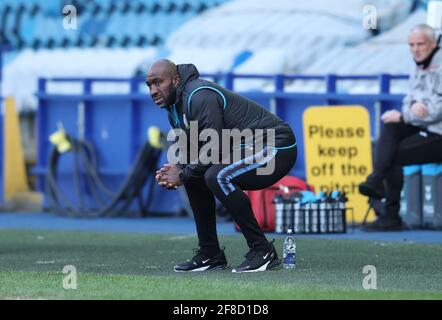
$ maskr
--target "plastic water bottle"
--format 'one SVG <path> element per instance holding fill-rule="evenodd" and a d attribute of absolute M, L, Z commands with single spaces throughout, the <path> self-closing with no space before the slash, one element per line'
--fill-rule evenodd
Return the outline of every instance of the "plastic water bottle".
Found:
<path fill-rule="evenodd" d="M 283 264 L 285 269 L 294 269 L 296 266 L 296 245 L 295 240 L 292 234 L 292 229 L 288 229 L 286 238 L 285 239 L 283 247 Z"/>

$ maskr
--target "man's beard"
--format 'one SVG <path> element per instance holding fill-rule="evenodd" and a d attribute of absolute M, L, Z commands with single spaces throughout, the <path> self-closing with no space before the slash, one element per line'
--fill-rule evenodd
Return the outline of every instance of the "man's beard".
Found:
<path fill-rule="evenodd" d="M 174 104 L 176 99 L 176 89 L 173 85 L 172 82 L 169 86 L 168 90 L 169 94 L 168 95 L 165 99 L 165 100 L 164 104 L 159 107 L 163 108 Z"/>

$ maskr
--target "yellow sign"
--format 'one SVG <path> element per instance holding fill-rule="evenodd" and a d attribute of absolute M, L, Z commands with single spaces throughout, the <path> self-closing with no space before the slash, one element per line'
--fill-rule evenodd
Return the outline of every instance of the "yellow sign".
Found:
<path fill-rule="evenodd" d="M 368 207 L 368 198 L 359 194 L 358 189 L 358 184 L 364 181 L 367 176 L 372 170 L 372 162 L 369 114 L 363 106 L 319 106 L 308 108 L 303 114 L 306 170 L 308 183 L 314 186 L 316 191 L 330 192 L 338 190 L 345 192 L 349 200 L 347 206 L 354 209 L 356 222 L 361 222 Z"/>

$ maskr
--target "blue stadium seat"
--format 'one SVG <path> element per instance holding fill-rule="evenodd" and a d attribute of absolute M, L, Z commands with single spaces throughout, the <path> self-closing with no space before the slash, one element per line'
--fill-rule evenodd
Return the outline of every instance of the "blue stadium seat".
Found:
<path fill-rule="evenodd" d="M 63 18 L 64 17 L 60 16 L 52 19 L 51 24 L 53 28 L 50 33 L 52 38 L 54 42 L 54 46 L 58 47 L 61 46 L 61 45 L 63 41 L 65 28 L 64 30 L 63 25 Z"/>
<path fill-rule="evenodd" d="M 174 0 L 174 2 L 178 8 L 182 8 L 186 3 L 190 3 L 189 2 L 188 0 Z"/>
<path fill-rule="evenodd" d="M 132 6 L 132 1 L 128 0 L 120 0 L 116 1 L 113 1 L 113 3 L 116 7 L 118 12 L 125 13 L 124 9 L 125 10 L 130 10 Z"/>
<path fill-rule="evenodd" d="M 157 4 L 157 0 L 139 0 L 134 2 L 138 2 L 139 4 L 143 4 L 147 9 L 149 12 L 153 7 L 156 2 Z"/>
<path fill-rule="evenodd" d="M 43 47 L 49 38 L 48 27 L 51 27 L 47 25 L 48 18 L 47 18 L 43 15 L 38 15 L 35 20 L 35 27 L 34 31 L 35 37 L 33 46 L 37 48 Z"/>
<path fill-rule="evenodd" d="M 56 47 L 60 46 L 63 42 L 65 35 L 65 31 L 66 31 L 63 27 L 63 17 L 61 16 L 55 18 L 47 16 L 38 15 L 34 18 L 30 18 L 27 14 L 22 26 L 23 30 L 26 34 L 24 38 L 26 45 L 30 45 L 31 42 L 35 44 L 39 47 L 47 46 L 52 47 Z M 35 36 L 34 41 L 32 41 L 32 36 Z"/>
<path fill-rule="evenodd" d="M 54 17 L 59 16 L 62 11 L 62 5 L 61 1 L 57 0 L 48 0 L 44 1 L 40 1 L 39 3 L 42 10 L 44 14 L 49 15 Z"/>
<path fill-rule="evenodd" d="M 105 28 L 107 24 L 107 17 L 105 13 L 103 12 L 93 15 L 92 13 L 88 12 L 84 13 L 81 17 L 81 23 L 79 24 L 80 34 L 83 35 L 98 36 L 105 31 Z"/>
<path fill-rule="evenodd" d="M 153 29 L 154 34 L 158 35 L 161 39 L 165 39 L 169 33 L 170 31 L 170 26 L 171 20 L 170 22 L 169 16 L 161 12 L 158 13 L 152 16 L 153 24 L 154 28 Z"/>
<path fill-rule="evenodd" d="M 58 46 L 68 46 L 77 44 L 94 46 L 112 39 L 111 46 L 127 45 L 143 45 L 147 43 L 161 43 L 176 29 L 201 10 L 201 6 L 209 7 L 225 0 L 77 0 L 79 7 L 77 20 L 78 30 L 64 30 L 61 26 L 63 17 L 61 14 L 63 5 L 69 4 L 69 1 L 55 0 L 0 0 L 0 15 L 4 7 L 9 6 L 6 22 L 5 34 L 10 34 L 14 28 L 17 20 L 21 23 L 18 29 L 21 37 L 14 35 L 10 38 L 17 38 L 26 46 L 30 46 L 37 41 L 40 46 L 49 42 Z M 12 11 L 19 12 L 20 19 L 16 19 L 17 14 L 8 13 Z"/>
<path fill-rule="evenodd" d="M 15 8 L 14 10 L 9 10 L 5 17 L 6 20 L 4 21 L 5 27 L 4 32 L 7 34 L 13 33 L 12 32 L 17 22 L 17 16 Z"/>
<path fill-rule="evenodd" d="M 122 27 L 122 31 L 123 37 L 121 43 L 122 47 L 127 47 L 133 45 L 137 41 L 140 32 L 138 23 L 139 15 L 132 12 L 128 12 L 127 14 L 123 16 L 123 18 L 125 20 L 125 24 L 123 29 Z"/>
<path fill-rule="evenodd" d="M 66 47 L 70 47 L 75 46 L 80 36 L 78 30 L 71 30 L 73 29 L 65 30 L 64 28 L 63 33 L 63 39 L 61 45 L 61 46 Z"/>
<path fill-rule="evenodd" d="M 140 40 L 140 38 L 144 38 L 146 42 L 150 43 L 150 41 L 154 38 L 155 34 L 154 31 L 155 27 L 154 24 L 154 20 L 152 17 L 152 15 L 147 12 L 144 13 L 139 15 L 138 18 L 138 40 Z"/>
<path fill-rule="evenodd" d="M 121 29 L 124 28 L 126 22 L 124 17 L 121 13 L 117 12 L 115 12 L 115 13 L 111 15 L 109 21 L 107 25 L 104 33 L 105 35 L 108 39 L 108 45 L 111 47 L 117 47 L 119 43 L 121 43 L 125 35 L 123 30 Z"/>
<path fill-rule="evenodd" d="M 36 35 L 38 35 L 43 46 L 47 46 L 50 41 L 52 41 L 57 37 L 56 34 L 62 30 L 63 30 L 62 26 L 58 24 L 56 19 L 44 16 L 41 21 L 40 19 L 37 25 Z"/>
<path fill-rule="evenodd" d="M 151 17 L 146 11 L 138 14 L 132 14 L 130 20 L 131 18 L 131 22 L 128 26 L 128 31 L 130 32 L 130 36 L 132 37 L 135 42 L 142 36 L 148 37 L 147 36 L 146 28 L 150 29 L 150 21 Z"/>
<path fill-rule="evenodd" d="M 10 7 L 14 10 L 15 10 L 19 7 L 21 3 L 19 1 L 9 0 L 1 0 L 0 3 L 0 11 L 1 11 L 5 8 L 9 6 Z"/>
<path fill-rule="evenodd" d="M 32 7 L 36 5 L 41 5 L 39 4 L 43 1 L 35 0 L 29 0 L 25 1 L 19 1 L 28 8 Z M 17 2 L 19 2 L 18 0 Z"/>
<path fill-rule="evenodd" d="M 99 6 L 105 10 L 108 10 L 110 8 L 111 4 L 115 2 L 114 0 L 94 0 L 95 3 L 99 5 L 101 5 Z"/>
<path fill-rule="evenodd" d="M 36 20 L 36 16 L 32 16 L 27 13 L 25 13 L 22 17 L 22 19 L 20 29 L 20 34 L 24 42 L 25 42 L 24 45 L 28 47 L 32 46 L 32 44 L 35 38 Z"/>
<path fill-rule="evenodd" d="M 189 11 L 185 13 L 183 13 L 180 11 L 176 11 L 171 13 L 169 19 L 170 23 L 167 34 L 168 35 L 176 29 L 178 28 L 184 23 L 191 17 L 195 15 L 195 11 Z"/>

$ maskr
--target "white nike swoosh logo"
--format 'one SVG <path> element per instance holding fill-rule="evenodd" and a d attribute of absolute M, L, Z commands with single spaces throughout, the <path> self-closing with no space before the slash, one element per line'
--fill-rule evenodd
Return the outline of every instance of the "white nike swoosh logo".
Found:
<path fill-rule="evenodd" d="M 266 259 L 268 255 L 270 252 L 268 252 L 264 257 L 263 255 L 263 259 Z"/>
<path fill-rule="evenodd" d="M 203 264 L 207 263 L 210 259 L 206 259 L 208 260 L 203 260 L 202 262 Z"/>

